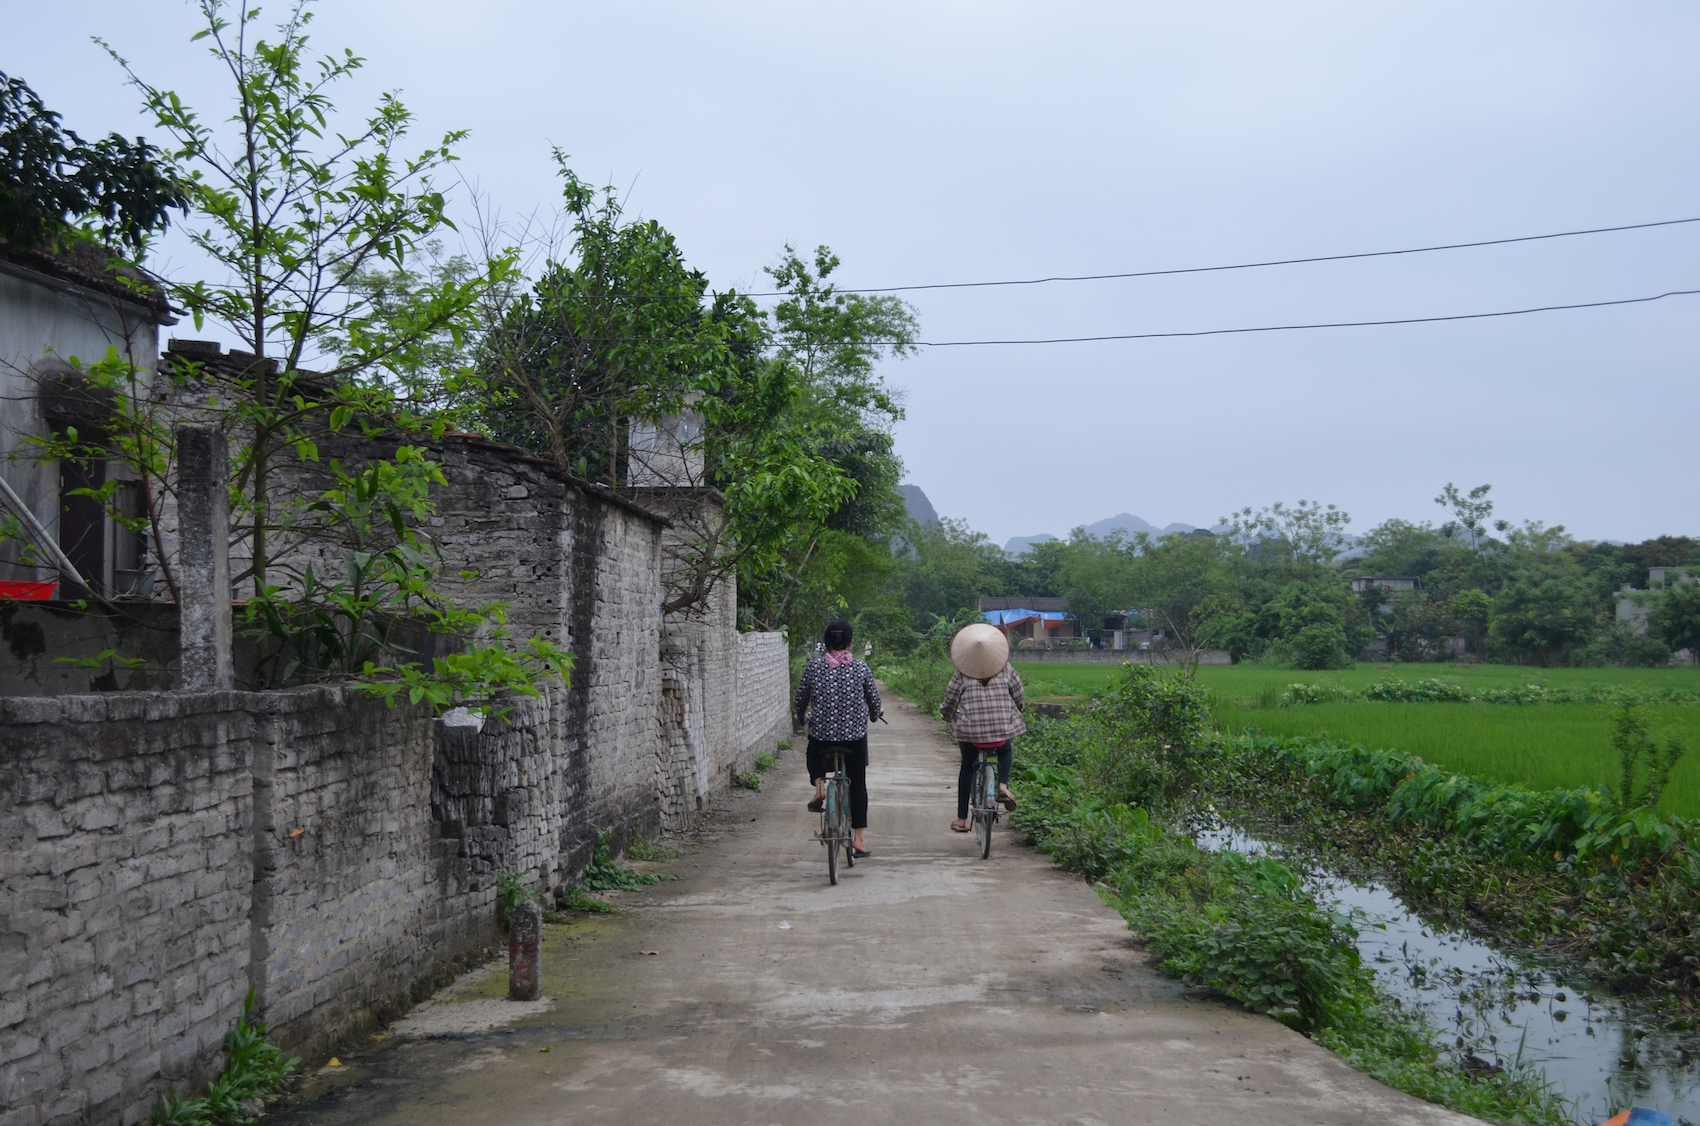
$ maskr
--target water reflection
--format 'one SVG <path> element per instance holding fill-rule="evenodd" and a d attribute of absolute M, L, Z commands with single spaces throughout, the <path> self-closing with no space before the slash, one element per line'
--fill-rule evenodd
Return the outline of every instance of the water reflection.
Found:
<path fill-rule="evenodd" d="M 1700 1034 L 1662 1030 L 1630 1001 L 1576 988 L 1547 969 L 1501 953 L 1466 934 L 1430 926 L 1384 885 L 1350 879 L 1228 825 L 1195 832 L 1200 847 L 1279 857 L 1304 873 L 1308 887 L 1340 911 L 1362 913 L 1357 946 L 1390 994 L 1421 1008 L 1454 1045 L 1498 1064 L 1526 1063 L 1539 1068 L 1570 1105 L 1577 1122 L 1602 1123 L 1614 1109 L 1635 1105 L 1661 1110 L 1683 1123 L 1700 1120 Z"/>

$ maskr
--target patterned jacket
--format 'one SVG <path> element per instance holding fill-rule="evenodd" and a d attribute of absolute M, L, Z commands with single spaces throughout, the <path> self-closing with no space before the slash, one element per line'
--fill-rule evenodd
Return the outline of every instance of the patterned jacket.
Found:
<path fill-rule="evenodd" d="M 1011 666 L 1007 665 L 984 684 L 959 672 L 954 672 L 945 690 L 940 708 L 942 717 L 953 724 L 953 735 L 959 742 L 980 743 L 999 743 L 1025 733 L 1026 729 L 1021 713 L 1024 707 L 1024 689 L 1020 677 Z"/>
<path fill-rule="evenodd" d="M 838 668 L 832 668 L 823 656 L 807 661 L 799 682 L 794 703 L 794 712 L 800 724 L 806 713 L 809 738 L 824 742 L 852 742 L 865 737 L 869 720 L 882 712 L 882 705 L 872 672 L 863 661 L 855 660 Z"/>

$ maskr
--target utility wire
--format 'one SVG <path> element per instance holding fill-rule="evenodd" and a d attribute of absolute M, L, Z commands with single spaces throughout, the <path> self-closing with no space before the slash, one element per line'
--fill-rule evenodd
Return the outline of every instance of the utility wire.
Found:
<path fill-rule="evenodd" d="M 1658 301 L 1675 296 L 1700 295 L 1700 289 L 1671 291 L 1651 296 L 1583 303 L 1554 305 L 1491 312 L 1348 322 L 1331 322 L 1146 333 L 1114 334 L 1060 338 L 936 341 L 916 341 L 917 346 L 933 348 L 1010 345 L 1038 345 L 1173 338 L 1355 327 L 1372 327 L 1507 317 L 1547 312 L 1618 306 Z M 894 341 L 865 341 L 871 344 L 892 344 Z"/>
<path fill-rule="evenodd" d="M 1055 276 L 1027 279 L 978 281 L 861 288 L 838 288 L 836 293 L 877 294 L 938 290 L 1038 285 L 1056 282 L 1078 282 L 1112 280 L 1218 272 L 1429 253 L 1449 250 L 1484 247 L 1671 226 L 1700 222 L 1698 217 L 1486 240 L 1391 250 L 1261 261 L 1213 266 L 1088 275 Z M 791 296 L 784 291 L 745 294 L 751 297 L 774 297 Z"/>

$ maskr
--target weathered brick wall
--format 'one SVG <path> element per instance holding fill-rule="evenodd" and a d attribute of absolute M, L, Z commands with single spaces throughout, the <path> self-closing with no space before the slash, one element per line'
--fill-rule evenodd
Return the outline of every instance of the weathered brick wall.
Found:
<path fill-rule="evenodd" d="M 738 635 L 735 712 L 738 755 L 736 770 L 749 769 L 757 752 L 774 750 L 779 742 L 789 738 L 791 730 L 789 665 L 786 635 L 776 632 L 750 632 Z"/>
<path fill-rule="evenodd" d="M 439 790 L 452 785 L 442 748 L 459 734 L 423 708 L 386 705 L 347 688 L 329 687 L 263 694 L 264 713 L 255 731 L 250 980 L 259 993 L 274 1041 L 312 1059 L 340 1032 L 397 1014 L 426 990 L 441 966 L 495 940 L 494 872 L 509 842 L 505 825 L 478 849 L 469 852 L 432 817 Z"/>
<path fill-rule="evenodd" d="M 227 692 L 190 695 L 115 695 L 0 699 L 0 999 L 0 1121 L 10 1126 L 57 1122 L 138 1122 L 169 1083 L 181 1088 L 202 1080 L 238 1013 L 249 982 L 253 734 L 258 718 L 251 698 Z"/>
<path fill-rule="evenodd" d="M 570 686 L 557 685 L 484 723 L 375 701 L 344 687 L 277 691 L 0 698 L 0 1126 L 141 1121 L 167 1087 L 186 1094 L 222 1066 L 221 1045 L 252 984 L 277 1042 L 312 1060 L 347 1031 L 406 1008 L 494 938 L 496 873 L 511 870 L 539 891 L 559 891 L 589 863 L 594 826 L 629 833 L 678 823 L 787 732 L 787 673 L 783 637 L 735 633 L 736 588 L 718 589 L 706 614 L 662 628 L 660 522 L 652 514 L 487 443 L 451 438 L 438 452 L 449 480 L 433 527 L 451 572 L 477 570 L 462 598 L 508 602 L 515 635 L 543 634 L 576 655 Z"/>

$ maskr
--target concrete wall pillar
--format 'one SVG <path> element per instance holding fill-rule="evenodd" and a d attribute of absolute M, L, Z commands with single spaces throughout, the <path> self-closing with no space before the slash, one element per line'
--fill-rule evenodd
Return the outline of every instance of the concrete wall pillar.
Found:
<path fill-rule="evenodd" d="M 224 435 L 217 428 L 197 426 L 175 429 L 179 474 L 178 479 L 180 623 L 180 688 L 187 690 L 230 689 L 233 685 L 232 640 L 233 633 L 229 549 L 228 447 Z"/>

